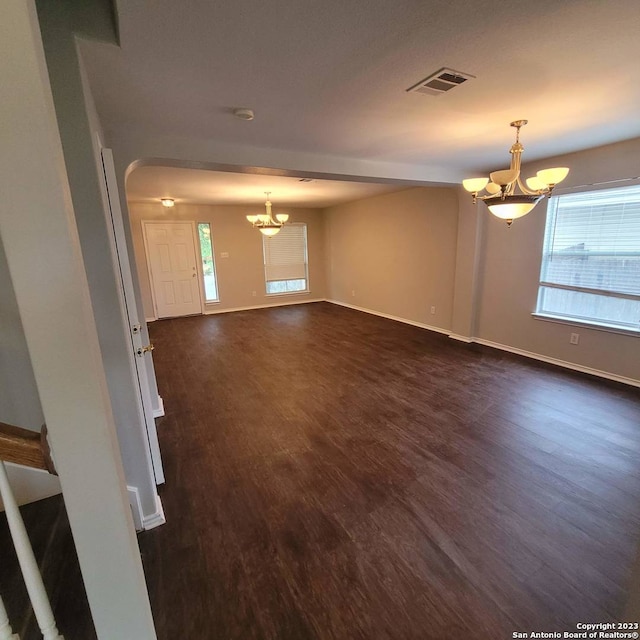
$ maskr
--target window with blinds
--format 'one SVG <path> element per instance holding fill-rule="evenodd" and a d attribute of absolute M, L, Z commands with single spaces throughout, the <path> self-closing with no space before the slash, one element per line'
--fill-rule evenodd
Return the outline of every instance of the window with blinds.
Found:
<path fill-rule="evenodd" d="M 537 314 L 587 322 L 599 325 L 640 331 L 640 186 L 619 188 L 553 197 L 549 201 L 538 299 Z"/>
<path fill-rule="evenodd" d="M 263 243 L 266 289 L 266 294 L 279 294 L 294 293 L 308 290 L 307 241 L 307 231 L 306 224 L 300 223 L 292 223 L 283 226 L 275 236 L 263 236 Z"/>

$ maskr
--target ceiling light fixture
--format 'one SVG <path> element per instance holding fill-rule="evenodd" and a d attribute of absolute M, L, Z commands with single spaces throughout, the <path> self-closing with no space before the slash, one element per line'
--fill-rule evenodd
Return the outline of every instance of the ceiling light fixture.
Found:
<path fill-rule="evenodd" d="M 161 202 L 163 206 L 168 208 L 172 207 L 176 204 L 175 203 L 174 199 L 170 198 L 161 198 Z"/>
<path fill-rule="evenodd" d="M 537 172 L 536 176 L 526 179 L 526 186 L 524 186 L 520 177 L 521 163 L 521 156 L 524 149 L 519 140 L 520 128 L 527 124 L 528 120 L 517 120 L 509 124 L 517 130 L 515 142 L 510 149 L 511 158 L 510 169 L 492 172 L 490 178 L 472 178 L 463 180 L 463 187 L 472 194 L 474 205 L 478 198 L 484 201 L 492 214 L 499 218 L 506 220 L 508 227 L 512 224 L 513 220 L 529 213 L 541 199 L 552 194 L 554 187 L 567 177 L 570 168 L 560 167 L 541 170 Z M 477 196 L 480 191 L 487 190 L 487 195 Z M 516 186 L 520 189 L 521 193 L 516 193 Z"/>
<path fill-rule="evenodd" d="M 246 216 L 247 220 L 251 223 L 253 227 L 258 228 L 263 235 L 268 236 L 273 236 L 277 234 L 285 223 L 288 221 L 290 215 L 281 213 L 276 215 L 274 220 L 272 213 L 272 204 L 269 199 L 270 192 L 264 192 L 267 197 L 265 204 L 266 212 L 262 214 L 251 214 Z"/>

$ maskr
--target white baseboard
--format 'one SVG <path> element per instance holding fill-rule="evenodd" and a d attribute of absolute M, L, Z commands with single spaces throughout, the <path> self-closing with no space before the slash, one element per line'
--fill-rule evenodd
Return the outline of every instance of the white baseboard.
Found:
<path fill-rule="evenodd" d="M 143 529 L 142 518 L 142 507 L 137 487 L 127 486 L 127 490 L 134 524 L 136 531 L 140 531 Z"/>
<path fill-rule="evenodd" d="M 156 418 L 163 417 L 165 414 L 164 406 L 162 397 L 158 395 L 158 407 L 157 409 L 153 409 L 153 417 Z"/>
<path fill-rule="evenodd" d="M 128 495 L 136 531 L 141 531 L 151 529 L 166 523 L 166 521 L 160 497 L 156 495 L 156 512 L 146 516 L 143 514 L 142 507 L 137 487 L 127 486 Z"/>
<path fill-rule="evenodd" d="M 155 321 L 158 319 L 155 317 L 149 317 L 145 318 L 145 320 L 146 323 L 150 323 Z"/>
<path fill-rule="evenodd" d="M 636 387 L 640 387 L 640 380 L 635 379 L 580 365 L 562 360 L 513 347 L 479 338 L 473 338 L 473 342 L 529 358 L 548 363 L 568 369 L 618 382 Z"/>
<path fill-rule="evenodd" d="M 259 309 L 304 304 L 326 301 L 322 298 L 317 298 L 315 299 L 294 299 L 279 303 L 275 303 L 241 307 L 220 309 L 210 309 L 205 311 L 203 315 L 213 315 L 217 314 Z"/>
<path fill-rule="evenodd" d="M 155 528 L 166 523 L 166 520 L 160 496 L 156 496 L 156 512 L 148 516 L 143 517 L 142 522 L 142 526 L 144 530 L 147 530 Z"/>
<path fill-rule="evenodd" d="M 449 330 L 433 326 L 392 315 L 366 308 L 331 299 L 327 299 L 326 302 L 356 310 L 406 324 L 413 326 L 444 334 L 449 335 Z"/>
<path fill-rule="evenodd" d="M 448 335 L 448 337 L 455 340 L 465 343 L 469 344 L 475 342 L 472 338 L 453 333 Z"/>

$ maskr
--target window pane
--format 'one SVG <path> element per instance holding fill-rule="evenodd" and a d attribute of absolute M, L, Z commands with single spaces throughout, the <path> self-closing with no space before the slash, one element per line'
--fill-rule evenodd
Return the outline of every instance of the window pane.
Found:
<path fill-rule="evenodd" d="M 271 281 L 267 282 L 267 293 L 269 294 L 288 293 L 306 291 L 306 279 L 296 279 L 294 280 L 287 280 Z"/>
<path fill-rule="evenodd" d="M 597 294 L 546 287 L 540 287 L 538 307 L 538 312 L 556 316 L 562 316 L 578 320 L 599 321 L 605 324 L 617 325 L 628 328 L 636 329 L 640 328 L 640 301 Z"/>
<path fill-rule="evenodd" d="M 308 290 L 306 224 L 296 223 L 291 223 L 281 228 L 279 232 L 274 236 L 269 237 L 263 236 L 263 245 L 265 272 L 266 290 L 267 294 L 282 294 L 299 292 Z"/>
<path fill-rule="evenodd" d="M 640 321 L 639 300 L 632 298 L 640 295 L 640 186 L 627 187 L 553 197 L 549 200 L 537 311 L 558 316 L 637 328 Z M 574 288 L 596 290 L 592 292 L 570 290 Z M 549 287 L 545 284 L 557 284 L 564 288 Z"/>
<path fill-rule="evenodd" d="M 586 249 L 583 245 L 563 252 L 559 252 L 548 256 L 542 276 L 543 281 L 564 285 L 640 295 L 640 253 L 636 255 L 623 256 L 612 254 L 595 254 Z"/>
<path fill-rule="evenodd" d="M 213 250 L 210 223 L 198 223 L 198 229 L 204 280 L 205 298 L 206 302 L 218 301 L 218 296 L 214 262 L 213 255 Z"/>

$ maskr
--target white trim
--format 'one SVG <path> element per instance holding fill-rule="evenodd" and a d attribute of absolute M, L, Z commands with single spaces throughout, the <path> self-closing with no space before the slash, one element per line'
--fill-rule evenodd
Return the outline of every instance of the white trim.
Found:
<path fill-rule="evenodd" d="M 618 375 L 569 362 L 501 344 L 479 338 L 474 338 L 473 342 L 486 346 L 509 352 L 518 355 L 548 363 L 565 368 L 629 385 L 637 387 L 640 387 L 640 380 Z"/>
<path fill-rule="evenodd" d="M 127 486 L 127 489 L 135 528 L 138 532 L 151 529 L 159 526 L 165 524 L 166 520 L 160 496 L 156 495 L 156 511 L 150 515 L 144 516 L 138 490 L 137 487 Z"/>
<path fill-rule="evenodd" d="M 604 323 L 598 323 L 591 321 L 559 316 L 537 312 L 532 312 L 532 317 L 537 320 L 582 327 L 590 329 L 625 335 L 638 337 L 640 334 L 640 328 L 634 328 L 611 325 Z"/>
<path fill-rule="evenodd" d="M 143 521 L 142 508 L 138 488 L 127 485 L 127 489 L 134 525 L 136 531 L 141 531 L 143 528 L 142 519 Z"/>
<path fill-rule="evenodd" d="M 451 333 L 448 337 L 455 340 L 465 343 L 470 344 L 474 342 L 474 339 L 470 337 Z"/>
<path fill-rule="evenodd" d="M 297 295 L 308 295 L 311 291 L 307 288 L 308 289 L 297 291 L 284 292 L 276 293 L 264 293 L 265 297 L 269 298 L 274 297 L 288 296 Z M 308 284 L 308 278 L 307 281 Z"/>
<path fill-rule="evenodd" d="M 222 309 L 213 309 L 205 311 L 204 315 L 213 315 L 222 313 L 226 313 L 249 310 L 269 308 L 288 306 L 311 303 L 328 301 L 322 298 L 314 298 L 316 299 L 300 300 L 292 300 L 278 304 L 270 304 L 241 307 Z"/>
<path fill-rule="evenodd" d="M 158 318 L 156 317 L 146 317 L 145 320 L 145 322 L 149 323 L 157 321 Z"/>
<path fill-rule="evenodd" d="M 144 516 L 142 519 L 142 526 L 143 530 L 149 530 L 157 527 L 166 523 L 166 520 L 160 496 L 156 496 L 156 512 L 148 516 Z"/>
<path fill-rule="evenodd" d="M 153 417 L 156 418 L 163 417 L 165 414 L 164 405 L 162 397 L 158 395 L 158 407 L 157 409 L 153 409 Z"/>
<path fill-rule="evenodd" d="M 143 437 L 147 444 L 148 454 L 145 459 L 156 485 L 164 482 L 164 474 L 154 418 L 151 396 L 151 387 L 147 365 L 149 363 L 155 380 L 155 374 L 151 353 L 142 359 L 134 355 L 142 345 L 142 333 L 133 329 L 140 323 L 137 307 L 137 302 L 130 260 L 126 243 L 126 235 L 120 202 L 112 149 L 102 148 L 100 153 L 103 179 L 100 184 L 104 195 L 105 215 L 110 230 L 109 240 L 112 256 L 114 271 L 119 284 L 118 291 L 126 339 L 131 348 L 128 355 L 132 376 L 132 381 L 137 384 L 137 406 L 140 423 L 144 430 Z"/>
<path fill-rule="evenodd" d="M 439 327 L 433 326 L 392 315 L 366 308 L 350 304 L 335 300 L 327 299 L 326 302 L 334 304 L 370 314 L 417 327 L 443 334 L 449 335 L 449 330 Z"/>

